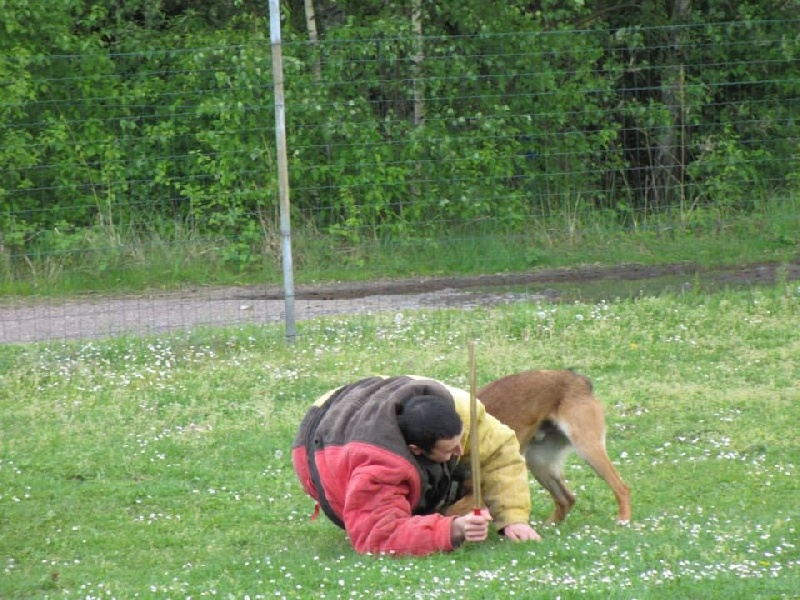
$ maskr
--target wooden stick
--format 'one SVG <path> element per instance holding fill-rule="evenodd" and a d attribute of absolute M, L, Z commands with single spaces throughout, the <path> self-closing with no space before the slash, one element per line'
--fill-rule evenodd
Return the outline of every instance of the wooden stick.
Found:
<path fill-rule="evenodd" d="M 480 451 L 478 427 L 478 411 L 476 391 L 475 341 L 470 341 L 468 345 L 469 353 L 469 372 L 470 382 L 469 386 L 470 398 L 470 449 L 471 465 L 473 488 L 473 513 L 479 515 L 483 507 L 481 488 L 480 465 Z"/>

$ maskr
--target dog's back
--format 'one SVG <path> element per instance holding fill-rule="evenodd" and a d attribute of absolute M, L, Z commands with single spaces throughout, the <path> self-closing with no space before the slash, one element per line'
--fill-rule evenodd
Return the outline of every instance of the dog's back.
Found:
<path fill-rule="evenodd" d="M 560 412 L 572 409 L 563 405 L 567 399 L 572 405 L 583 406 L 591 405 L 596 401 L 592 395 L 592 384 L 588 378 L 569 370 L 529 370 L 504 377 L 488 384 L 479 390 L 477 394 L 489 413 L 514 429 L 522 449 L 526 446 L 546 420 L 561 428 Z"/>
<path fill-rule="evenodd" d="M 605 427 L 603 407 L 593 394 L 591 381 L 587 378 L 570 370 L 531 370 L 507 376 L 490 383 L 479 390 L 477 394 L 489 413 L 514 430 L 531 473 L 552 495 L 556 508 L 549 521 L 562 521 L 576 501 L 564 480 L 563 467 L 568 453 L 573 448 L 611 486 L 619 505 L 618 520 L 623 523 L 630 520 L 630 492 L 609 460 L 605 446 Z"/>

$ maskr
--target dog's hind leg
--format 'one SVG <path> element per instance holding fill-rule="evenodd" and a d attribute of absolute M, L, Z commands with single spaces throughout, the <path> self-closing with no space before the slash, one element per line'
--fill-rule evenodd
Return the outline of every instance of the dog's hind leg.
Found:
<path fill-rule="evenodd" d="M 603 410 L 599 402 L 593 396 L 590 401 L 572 405 L 568 403 L 560 407 L 559 424 L 565 431 L 575 450 L 611 488 L 618 504 L 618 511 L 617 520 L 621 523 L 628 523 L 631 518 L 630 489 L 623 481 L 608 456 L 605 444 L 605 428 Z"/>
<path fill-rule="evenodd" d="M 575 497 L 566 484 L 563 473 L 563 468 L 571 449 L 569 441 L 561 431 L 546 423 L 524 449 L 524 454 L 528 468 L 535 478 L 550 494 L 555 504 L 555 509 L 547 523 L 562 522 L 575 504 Z"/>

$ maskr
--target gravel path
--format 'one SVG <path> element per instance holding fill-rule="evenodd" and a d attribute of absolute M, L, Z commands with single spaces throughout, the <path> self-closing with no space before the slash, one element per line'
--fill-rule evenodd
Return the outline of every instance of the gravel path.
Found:
<path fill-rule="evenodd" d="M 418 278 L 296 287 L 295 316 L 298 321 L 326 315 L 366 314 L 407 309 L 459 307 L 526 301 L 558 302 L 560 294 L 549 286 L 564 284 L 586 284 L 603 280 L 620 281 L 643 281 L 661 277 L 685 276 L 687 283 L 698 278 L 720 284 L 752 285 L 774 283 L 779 267 L 786 280 L 800 280 L 800 259 L 787 265 L 764 263 L 704 270 L 688 263 L 648 267 L 638 265 L 542 270 L 534 272 L 463 277 Z M 5 302 L 0 303 L 0 343 L 18 343 L 99 338 L 124 334 L 154 334 L 202 326 L 235 326 L 244 324 L 284 322 L 285 304 L 280 287 L 193 288 L 172 293 L 125 296 L 101 296 Z M 525 286 L 526 292 L 508 292 L 510 286 Z"/>

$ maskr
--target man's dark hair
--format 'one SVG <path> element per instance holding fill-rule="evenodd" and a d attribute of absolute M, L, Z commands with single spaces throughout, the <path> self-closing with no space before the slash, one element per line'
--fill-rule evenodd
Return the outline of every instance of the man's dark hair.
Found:
<path fill-rule="evenodd" d="M 414 444 L 424 452 L 431 452 L 439 440 L 452 438 L 462 433 L 463 424 L 452 400 L 445 397 L 433 395 L 419 395 L 408 398 L 398 408 L 398 425 L 407 444 Z"/>

